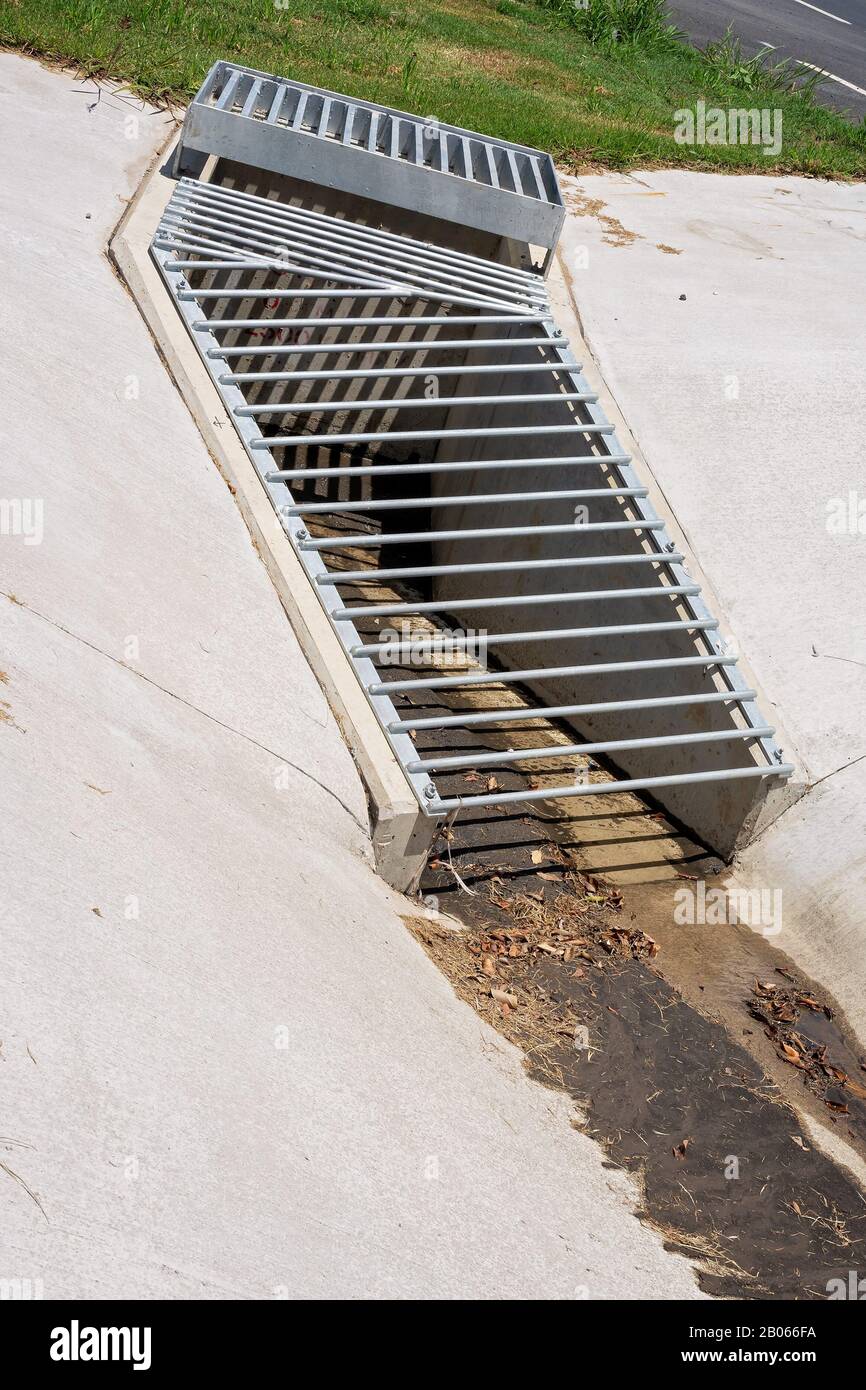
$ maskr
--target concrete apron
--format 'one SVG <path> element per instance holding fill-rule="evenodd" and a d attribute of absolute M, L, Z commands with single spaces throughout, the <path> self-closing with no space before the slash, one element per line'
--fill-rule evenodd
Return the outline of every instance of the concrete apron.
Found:
<path fill-rule="evenodd" d="M 266 496 L 146 250 L 174 184 L 162 171 L 166 161 L 147 178 L 111 243 L 111 254 L 132 290 L 220 470 L 228 481 L 304 651 L 334 709 L 370 795 L 375 856 L 381 877 L 402 890 L 411 890 L 426 861 L 436 823 L 422 814 L 377 723 Z M 551 787 L 552 800 L 539 809 L 552 834 L 580 870 L 626 886 L 643 926 L 664 945 L 663 974 L 692 1002 L 720 1013 L 733 1030 L 742 1020 L 742 1006 L 757 972 L 771 973 L 785 958 L 775 951 L 765 923 L 742 921 L 735 892 L 737 878 L 728 877 L 720 860 L 673 819 L 633 795 L 594 796 L 591 800 L 555 799 L 555 787 L 573 781 L 574 772 L 539 759 L 521 773 L 524 785 Z M 582 336 L 562 264 L 558 261 L 550 276 L 550 291 L 560 327 L 569 336 L 626 450 L 642 464 L 639 448 L 594 366 Z M 710 894 L 727 893 L 725 927 L 682 921 L 684 895 L 698 895 L 702 880 Z M 805 776 L 772 793 L 770 811 L 760 793 L 745 820 L 754 835 L 802 794 Z M 708 591 L 706 580 L 653 480 L 653 502 L 689 561 L 689 569 Z M 510 687 L 469 696 L 478 709 L 491 702 L 531 709 L 531 699 Z M 752 1048 L 762 1065 L 784 1085 L 791 1079 L 760 1037 Z M 375 595 L 379 603 L 403 597 L 384 584 Z M 593 781 L 613 780 L 612 775 L 595 765 L 589 775 Z M 567 742 L 566 734 L 547 726 L 549 741 Z M 841 1032 L 855 1046 L 852 1028 L 840 1017 Z M 823 1126 L 825 1116 L 813 1105 L 812 1120 Z M 518 736 L 511 733 L 508 745 L 517 746 Z"/>

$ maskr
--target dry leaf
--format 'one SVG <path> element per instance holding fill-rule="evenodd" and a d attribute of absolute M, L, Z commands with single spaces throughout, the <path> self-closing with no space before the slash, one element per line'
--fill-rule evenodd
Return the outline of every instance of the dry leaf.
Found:
<path fill-rule="evenodd" d="M 792 1064 L 802 1068 L 804 1063 L 799 1052 L 793 1047 L 780 1039 L 781 1055 Z"/>

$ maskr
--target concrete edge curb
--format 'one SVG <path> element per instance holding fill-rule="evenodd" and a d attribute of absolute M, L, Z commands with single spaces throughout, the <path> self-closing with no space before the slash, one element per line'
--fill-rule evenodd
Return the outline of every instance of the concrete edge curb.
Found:
<path fill-rule="evenodd" d="M 175 183 L 161 172 L 171 158 L 176 135 L 147 173 L 109 241 L 108 254 L 132 296 L 220 474 L 228 484 L 304 654 L 324 692 L 354 758 L 367 793 L 372 823 L 371 839 L 377 871 L 388 884 L 403 893 L 414 888 L 425 865 L 436 822 L 423 813 L 360 687 L 350 664 L 293 551 L 202 362 L 168 296 L 149 253 L 150 242 Z"/>

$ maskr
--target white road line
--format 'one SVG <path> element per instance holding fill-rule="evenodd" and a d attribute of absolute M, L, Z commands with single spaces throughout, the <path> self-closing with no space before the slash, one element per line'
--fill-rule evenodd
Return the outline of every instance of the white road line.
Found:
<path fill-rule="evenodd" d="M 806 61 L 807 60 L 796 60 L 802 66 L 819 73 L 833 81 L 861 95 L 866 96 L 866 89 L 858 86 L 824 69 Z"/>
<path fill-rule="evenodd" d="M 845 19 L 835 15 L 812 4 L 807 0 L 796 0 L 794 1 L 824 16 L 841 23 L 851 26 L 851 22 Z"/>

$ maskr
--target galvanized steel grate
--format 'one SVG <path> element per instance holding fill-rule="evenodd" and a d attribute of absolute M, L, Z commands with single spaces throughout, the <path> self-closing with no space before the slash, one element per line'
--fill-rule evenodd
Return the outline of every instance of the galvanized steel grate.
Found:
<path fill-rule="evenodd" d="M 151 251 L 292 543 L 422 807 L 432 816 L 470 807 L 790 774 L 756 702 L 642 485 L 552 317 L 543 280 L 531 272 L 221 186 L 183 179 L 172 196 Z M 724 745 L 742 748 L 740 764 L 652 774 L 531 786 L 525 768 L 676 752 Z M 579 645 L 679 641 L 689 643 L 684 656 L 661 647 L 647 659 L 557 662 L 557 652 Z M 655 733 L 571 741 L 559 722 L 601 721 L 625 713 L 654 720 Z M 670 679 L 671 688 L 647 697 L 628 688 L 610 698 L 556 699 L 557 692 L 602 678 L 607 682 Z M 484 659 L 450 634 L 460 612 L 494 622 L 481 641 Z M 614 613 L 611 622 L 559 625 L 556 614 L 584 604 Z M 719 727 L 695 729 L 694 720 L 709 706 L 725 711 Z M 531 665 L 508 666 L 511 648 L 536 653 Z M 595 508 L 603 519 L 575 521 L 575 505 Z M 506 513 L 505 525 L 485 525 L 485 511 Z M 539 487 L 537 479 L 558 475 L 568 486 Z M 562 553 L 538 555 L 555 537 Z M 513 697 L 528 688 L 539 703 Z M 442 651 L 460 670 L 448 674 Z M 436 525 L 443 509 L 455 519 Z"/>
<path fill-rule="evenodd" d="M 472 227 L 550 250 L 555 246 L 564 217 L 564 206 L 552 159 L 543 152 L 395 110 L 220 61 L 213 66 L 187 112 L 176 158 L 177 173 L 190 172 L 190 153 L 218 153 L 221 157 Z"/>

